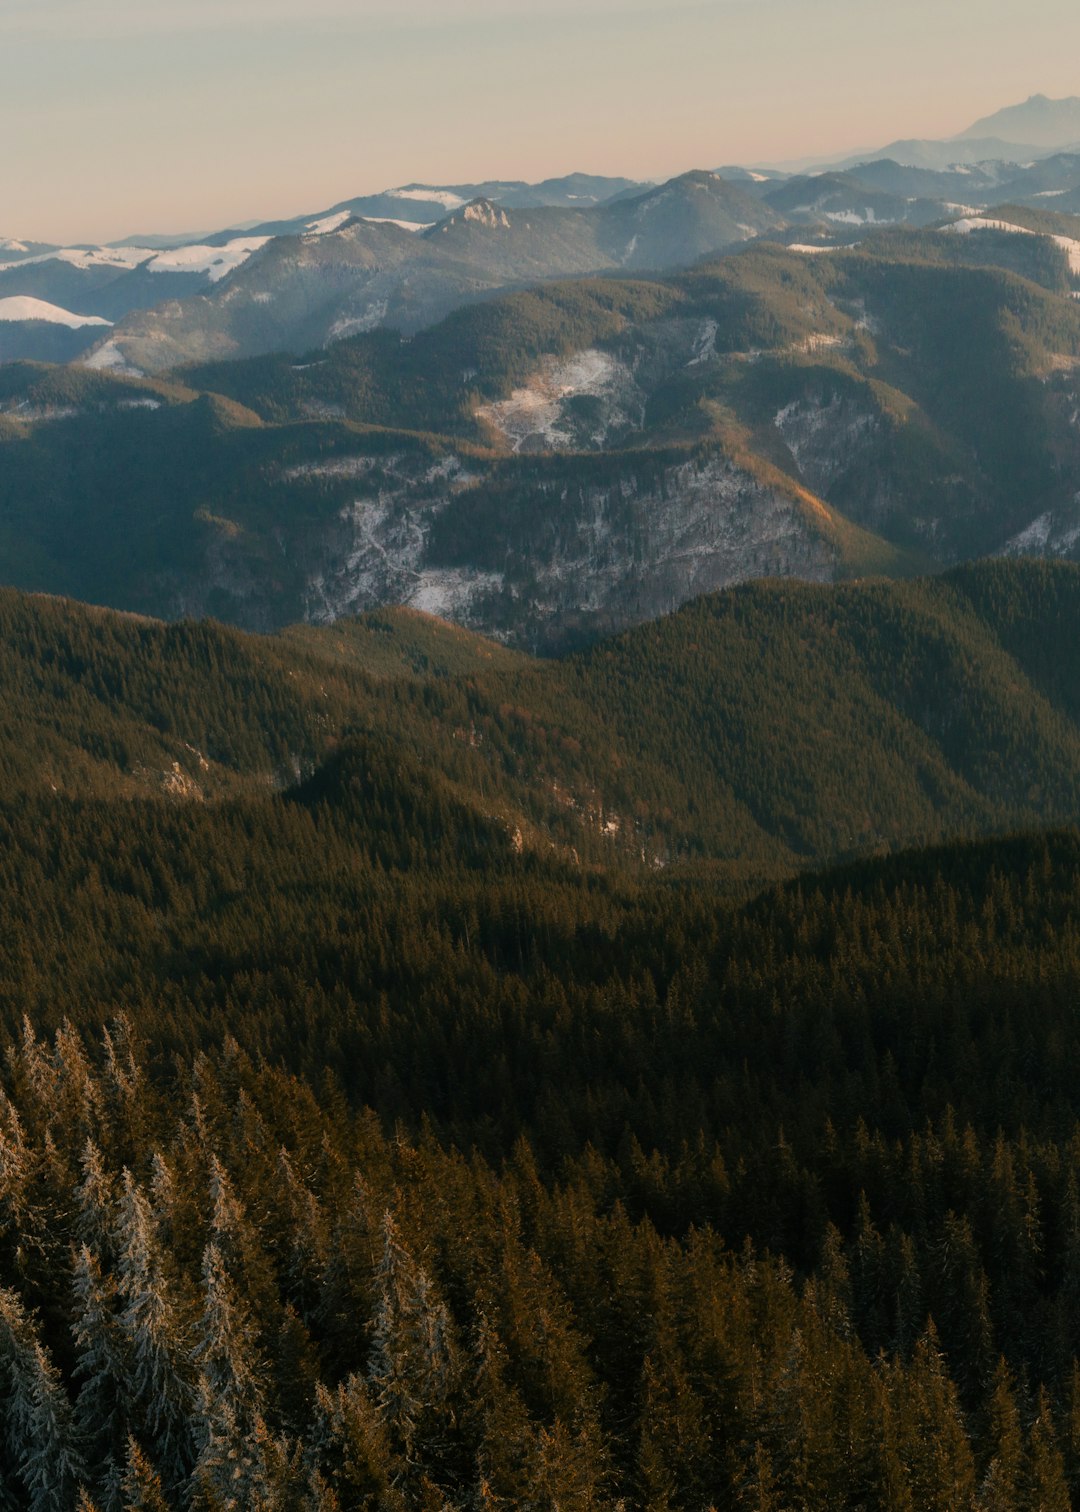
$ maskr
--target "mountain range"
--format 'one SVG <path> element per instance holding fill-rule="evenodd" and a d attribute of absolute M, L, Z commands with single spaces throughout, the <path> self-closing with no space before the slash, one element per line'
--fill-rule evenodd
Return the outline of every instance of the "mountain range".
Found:
<path fill-rule="evenodd" d="M 892 159 L 911 166 L 938 170 L 995 160 L 1019 164 L 1059 151 L 1080 149 L 1080 97 L 1070 97 L 1054 100 L 1038 93 L 1019 105 L 1006 107 L 978 120 L 963 131 L 944 139 L 912 138 L 896 140 L 879 149 L 821 159 L 810 158 L 780 166 L 788 171 L 855 166 L 866 161 Z"/>
<path fill-rule="evenodd" d="M 299 351 L 381 323 L 410 333 L 467 301 L 538 279 L 625 269 L 663 272 L 764 234 L 793 236 L 809 225 L 850 240 L 864 224 L 933 224 L 965 212 L 1021 203 L 1075 212 L 1080 206 L 1080 103 L 1035 96 L 942 143 L 894 143 L 877 153 L 855 155 L 820 173 L 730 168 L 718 174 L 691 173 L 660 186 L 578 173 L 540 183 L 482 182 L 440 186 L 416 183 L 342 201 L 309 214 L 184 238 L 150 234 L 105 247 L 54 247 L 24 240 L 0 241 L 0 359 L 74 360 L 154 372 L 190 361 L 284 348 Z M 118 326 L 112 337 L 86 323 L 92 318 Z M 1027 127 L 1031 139 L 992 135 Z"/>
<path fill-rule="evenodd" d="M 552 651 L 587 642 L 672 610 L 697 594 L 766 575 L 830 582 L 879 574 L 899 578 L 990 555 L 1080 556 L 1080 440 L 1075 377 L 1080 355 L 1080 155 L 1053 152 L 1034 162 L 925 170 L 886 160 L 819 174 L 693 172 L 654 188 L 576 175 L 543 184 L 412 185 L 300 219 L 135 247 L 51 249 L 8 245 L 0 285 L 0 471 L 0 579 L 162 618 L 209 614 L 254 630 L 324 622 L 398 602 L 447 617 L 521 648 Z"/>
<path fill-rule="evenodd" d="M 206 614 L 262 630 L 405 602 L 529 648 L 567 646 L 666 612 L 696 594 L 752 577 L 786 575 L 826 581 L 875 573 L 901 576 L 989 554 L 1076 554 L 1080 540 L 1080 444 L 1075 377 L 1080 351 L 1076 228 L 1068 216 L 1019 208 L 937 229 L 885 228 L 865 233 L 859 246 L 761 243 L 676 275 L 558 282 L 464 306 L 406 341 L 390 330 L 361 333 L 299 358 L 283 353 L 189 367 L 161 379 L 14 363 L 0 369 L 0 570 L 7 582 L 164 617 Z M 452 229 L 482 239 L 502 232 L 474 222 Z"/>

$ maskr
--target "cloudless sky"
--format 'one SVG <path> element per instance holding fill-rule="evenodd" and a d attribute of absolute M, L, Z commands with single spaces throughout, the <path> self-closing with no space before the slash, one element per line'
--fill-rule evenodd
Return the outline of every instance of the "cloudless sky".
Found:
<path fill-rule="evenodd" d="M 337 200 L 411 181 L 459 182 L 501 177 L 536 179 L 575 170 L 650 179 L 731 162 L 761 162 L 877 147 L 898 136 L 949 136 L 998 108 L 1040 91 L 1054 97 L 1080 93 L 1080 4 L 1073 0 L 752 0 L 0 0 L 0 235 L 58 241 L 112 240 L 134 232 L 205 230 L 251 219 L 319 210 Z"/>

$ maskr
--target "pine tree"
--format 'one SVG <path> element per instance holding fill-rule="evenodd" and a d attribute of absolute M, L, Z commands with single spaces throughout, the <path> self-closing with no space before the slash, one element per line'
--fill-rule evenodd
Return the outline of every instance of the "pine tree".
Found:
<path fill-rule="evenodd" d="M 193 1394 L 186 1362 L 189 1353 L 183 1320 L 164 1275 L 148 1201 L 129 1172 L 125 1172 L 116 1233 L 119 1316 L 128 1370 L 127 1395 L 132 1405 L 133 1425 L 150 1447 L 158 1472 L 165 1477 L 166 1488 L 183 1482 L 193 1460 L 190 1421 Z"/>
<path fill-rule="evenodd" d="M 7 1467 L 16 1474 L 27 1492 L 29 1512 L 52 1512 L 70 1505 L 86 1472 L 76 1448 L 70 1404 L 56 1370 L 45 1351 L 16 1293 L 0 1288 L 0 1381 L 3 1391 Z"/>
<path fill-rule="evenodd" d="M 225 1399 L 230 1411 L 239 1418 L 260 1411 L 266 1369 L 257 1347 L 257 1332 L 248 1307 L 231 1278 L 216 1243 L 210 1242 L 204 1251 L 202 1275 L 203 1308 L 195 1336 L 192 1356 L 213 1399 Z"/>
<path fill-rule="evenodd" d="M 81 1159 L 83 1178 L 75 1190 L 77 1205 L 77 1237 L 80 1243 L 93 1249 L 102 1263 L 110 1264 L 114 1257 L 113 1243 L 115 1228 L 115 1182 L 107 1171 L 100 1151 L 91 1139 L 86 1140 Z"/>
<path fill-rule="evenodd" d="M 475 1418 L 476 1464 L 484 1505 L 490 1508 L 513 1508 L 521 1505 L 525 1497 L 530 1463 L 535 1450 L 536 1436 L 520 1394 L 510 1378 L 507 1352 L 485 1309 L 480 1315 L 475 1345 L 476 1367 L 472 1397 L 472 1411 Z"/>
<path fill-rule="evenodd" d="M 980 1512 L 1011 1512 L 1023 1504 L 1025 1457 L 1020 1417 L 1014 1399 L 1012 1378 L 1005 1361 L 1000 1360 L 996 1371 L 990 1406 L 989 1436 L 991 1448 L 991 1458 L 980 1489 L 979 1502 Z"/>
<path fill-rule="evenodd" d="M 367 1378 L 382 1417 L 409 1462 L 413 1460 L 421 1432 L 440 1437 L 452 1430 L 451 1393 L 456 1382 L 457 1358 L 449 1312 L 436 1296 L 432 1282 L 422 1267 L 416 1264 L 403 1241 L 393 1216 L 388 1211 L 384 1217 L 383 1254 L 375 1276 L 378 1292 Z M 430 1442 L 426 1448 L 437 1453 L 440 1446 Z"/>
<path fill-rule="evenodd" d="M 259 1445 L 266 1428 L 257 1414 L 245 1414 L 241 1417 L 225 1393 L 216 1393 L 206 1377 L 201 1377 L 198 1384 L 195 1418 L 201 1443 L 191 1478 L 191 1485 L 196 1507 L 223 1512 L 234 1508 L 237 1512 L 258 1505 L 258 1495 L 263 1479 Z"/>
<path fill-rule="evenodd" d="M 1032 1512 L 1070 1512 L 1071 1504 L 1066 1477 L 1064 1459 L 1058 1444 L 1054 1426 L 1051 1405 L 1045 1388 L 1040 1388 L 1036 1419 L 1032 1426 L 1029 1439 Z"/>
<path fill-rule="evenodd" d="M 311 1438 L 317 1459 L 317 1468 L 333 1490 L 342 1496 L 346 1507 L 376 1505 L 387 1512 L 403 1512 L 408 1502 L 397 1487 L 407 1468 L 390 1443 L 390 1436 L 365 1381 L 355 1374 L 332 1391 L 322 1384 L 318 1387 L 316 1423 Z"/>
<path fill-rule="evenodd" d="M 160 1477 L 135 1439 L 130 1437 L 127 1444 L 126 1463 L 122 1482 L 123 1512 L 173 1512 L 165 1497 Z"/>
<path fill-rule="evenodd" d="M 117 1289 L 112 1277 L 103 1276 L 99 1263 L 85 1244 L 76 1256 L 74 1276 L 75 1313 L 72 1328 L 76 1349 L 75 1380 L 79 1383 L 74 1412 L 75 1433 L 106 1512 L 118 1507 L 128 1431 L 129 1406 L 124 1390 L 129 1374 L 124 1338 L 116 1317 Z"/>

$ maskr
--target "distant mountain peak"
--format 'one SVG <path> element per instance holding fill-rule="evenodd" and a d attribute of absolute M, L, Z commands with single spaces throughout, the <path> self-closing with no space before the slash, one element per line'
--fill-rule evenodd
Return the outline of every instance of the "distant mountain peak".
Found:
<path fill-rule="evenodd" d="M 1052 99 L 1041 93 L 1031 95 L 1023 103 L 1007 107 L 977 121 L 954 139 L 958 141 L 994 137 L 1010 142 L 1038 147 L 1066 147 L 1080 142 L 1080 96 Z"/>
<path fill-rule="evenodd" d="M 690 187 L 711 188 L 726 182 L 721 175 L 715 171 L 702 169 L 693 169 L 682 174 L 669 182 L 674 185 L 684 185 Z"/>

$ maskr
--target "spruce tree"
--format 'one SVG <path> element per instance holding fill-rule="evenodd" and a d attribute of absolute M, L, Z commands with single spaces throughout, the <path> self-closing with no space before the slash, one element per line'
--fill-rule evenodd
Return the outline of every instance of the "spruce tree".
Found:
<path fill-rule="evenodd" d="M 125 1171 L 116 1232 L 119 1314 L 127 1371 L 127 1395 L 132 1404 L 133 1427 L 142 1437 L 167 1488 L 182 1483 L 192 1463 L 193 1450 L 190 1419 L 193 1396 L 188 1364 L 189 1342 L 181 1308 L 175 1303 L 153 1229 L 149 1201 L 129 1172 Z"/>
<path fill-rule="evenodd" d="M 16 1293 L 0 1288 L 0 1387 L 3 1391 L 3 1410 L 6 1466 L 25 1488 L 29 1512 L 55 1512 L 70 1505 L 86 1473 L 76 1445 L 71 1407 L 58 1375 Z"/>

